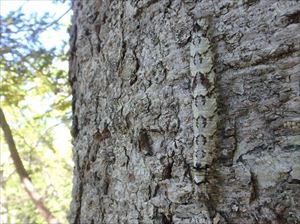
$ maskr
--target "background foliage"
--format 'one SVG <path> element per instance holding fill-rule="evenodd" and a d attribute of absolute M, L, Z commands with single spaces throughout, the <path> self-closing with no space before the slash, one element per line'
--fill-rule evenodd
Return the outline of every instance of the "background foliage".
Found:
<path fill-rule="evenodd" d="M 67 39 L 63 42 L 59 41 L 56 46 L 48 45 L 42 37 L 47 32 L 52 32 L 55 37 L 56 31 L 67 30 L 68 24 L 63 24 L 61 20 L 56 20 L 60 15 L 53 15 L 53 13 L 47 12 L 41 16 L 37 13 L 28 13 L 21 8 L 4 15 L 2 6 L 0 20 L 1 24 L 0 67 L 0 86 L 1 104 L 13 133 L 17 148 L 25 167 L 29 173 L 34 185 L 43 197 L 49 209 L 62 223 L 66 223 L 66 214 L 69 206 L 72 177 L 71 147 L 69 131 L 70 121 L 70 91 L 67 79 Z M 1 223 L 45 223 L 38 214 L 33 203 L 22 187 L 18 176 L 1 132 L 0 179 L 1 195 Z M 62 4 L 70 6 L 69 2 L 60 2 L 56 1 L 57 7 L 61 7 Z"/>

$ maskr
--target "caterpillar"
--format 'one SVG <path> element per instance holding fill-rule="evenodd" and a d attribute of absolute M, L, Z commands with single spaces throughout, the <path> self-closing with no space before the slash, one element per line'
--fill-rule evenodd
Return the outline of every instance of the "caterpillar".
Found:
<path fill-rule="evenodd" d="M 213 160 L 216 147 L 217 131 L 217 123 L 218 119 L 217 112 L 217 96 L 215 84 L 216 75 L 213 69 L 214 57 L 210 36 L 209 24 L 209 20 L 205 18 L 197 22 L 191 37 L 190 52 L 190 71 L 192 78 L 192 110 L 194 119 L 193 128 L 194 137 L 193 144 L 193 181 L 198 185 L 207 181 L 207 170 L 211 165 Z"/>

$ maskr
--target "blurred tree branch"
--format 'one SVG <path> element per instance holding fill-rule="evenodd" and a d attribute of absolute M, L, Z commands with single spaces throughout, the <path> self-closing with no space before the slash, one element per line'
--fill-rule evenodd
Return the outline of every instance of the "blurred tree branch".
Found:
<path fill-rule="evenodd" d="M 48 224 L 59 224 L 59 221 L 56 219 L 45 205 L 41 197 L 34 187 L 28 174 L 24 167 L 24 166 L 18 152 L 12 135 L 11 130 L 6 120 L 3 110 L 0 107 L 0 124 L 2 129 L 4 133 L 5 138 L 8 145 L 9 150 L 18 174 L 22 183 L 24 188 L 37 208 L 40 214 L 45 220 Z"/>

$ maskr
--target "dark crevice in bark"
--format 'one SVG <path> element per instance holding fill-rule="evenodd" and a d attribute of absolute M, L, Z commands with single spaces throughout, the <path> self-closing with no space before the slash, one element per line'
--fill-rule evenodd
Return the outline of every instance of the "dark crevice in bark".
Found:
<path fill-rule="evenodd" d="M 257 178 L 254 173 L 250 171 L 251 177 L 250 182 L 251 180 L 251 193 L 250 197 L 249 202 L 250 203 L 254 202 L 257 198 L 258 200 L 259 195 L 258 182 Z"/>
<path fill-rule="evenodd" d="M 120 22 L 121 39 L 122 44 L 121 45 L 120 53 L 120 57 L 118 61 L 118 65 L 117 66 L 119 75 L 122 74 L 123 66 L 123 64 L 127 50 L 127 44 L 125 40 L 124 39 L 124 29 L 123 25 L 124 9 L 124 1 L 122 0 L 121 2 L 122 6 L 121 8 L 122 12 L 121 13 L 119 22 Z"/>
<path fill-rule="evenodd" d="M 131 78 L 129 83 L 131 87 L 135 82 L 136 84 L 137 79 L 137 75 L 133 75 L 133 77 Z"/>
<path fill-rule="evenodd" d="M 146 9 L 152 5 L 159 2 L 161 0 L 151 0 L 149 1 L 145 4 L 145 5 L 140 8 L 137 9 L 135 15 L 134 14 L 134 19 L 136 19 L 140 17 L 145 10 Z"/>
<path fill-rule="evenodd" d="M 73 138 L 76 138 L 78 136 L 79 132 L 78 123 L 78 119 L 76 115 L 74 116 L 73 117 L 72 121 L 71 134 Z M 75 104 L 76 100 L 74 98 L 73 96 L 72 105 Z"/>
<path fill-rule="evenodd" d="M 76 193 L 76 197 L 75 199 L 77 203 L 76 206 L 77 206 L 75 215 L 74 224 L 81 224 L 80 220 L 81 216 L 81 205 L 82 201 L 83 187 L 84 175 L 81 173 L 83 173 L 80 168 L 79 160 L 79 156 L 77 153 L 76 158 L 76 163 L 77 175 L 78 173 L 80 180 L 79 178 L 79 183 L 77 183 L 77 188 L 78 192 Z"/>
<path fill-rule="evenodd" d="M 135 59 L 136 65 L 132 75 L 130 79 L 130 83 L 129 83 L 131 87 L 135 82 L 136 84 L 136 82 L 138 78 L 137 73 L 140 68 L 140 64 L 139 60 L 137 56 L 136 49 L 135 50 L 134 48 L 133 53 Z"/>
<path fill-rule="evenodd" d="M 90 46 L 90 49 L 91 57 L 95 56 L 94 55 L 94 47 L 90 37 L 88 37 L 88 41 Z"/>
<path fill-rule="evenodd" d="M 219 65 L 220 70 L 217 71 L 220 73 L 224 73 L 230 70 L 235 71 L 241 70 L 246 68 L 250 68 L 254 70 L 257 65 L 258 69 L 260 65 L 271 65 L 277 62 L 282 59 L 285 59 L 291 56 L 293 56 L 299 52 L 299 49 L 293 46 L 293 44 L 287 47 L 287 49 L 283 49 L 275 50 L 272 54 L 264 55 L 257 59 L 251 62 L 232 65 L 230 64 L 223 64 L 223 68 L 222 69 Z M 218 63 L 222 64 L 222 61 Z"/>
<path fill-rule="evenodd" d="M 130 161 L 130 157 L 129 157 L 127 148 L 126 147 L 122 147 L 124 148 L 124 152 L 127 159 L 126 162 L 126 168 L 128 168 L 128 165 Z"/>
<path fill-rule="evenodd" d="M 108 174 L 107 174 L 106 174 L 104 179 L 103 192 L 104 195 L 107 195 L 109 191 L 110 181 L 109 176 L 108 178 Z M 107 173 L 107 171 L 105 172 Z"/>
<path fill-rule="evenodd" d="M 270 152 L 271 147 L 270 149 L 267 145 L 263 144 L 261 145 L 255 146 L 254 148 L 248 151 L 247 152 L 242 154 L 237 158 L 236 163 L 240 162 L 243 163 L 244 163 L 244 158 L 242 158 L 246 155 L 252 154 L 261 155 L 263 151 L 264 152 L 269 150 Z"/>
<path fill-rule="evenodd" d="M 191 167 L 186 161 L 187 160 L 183 158 L 184 163 L 183 167 L 185 171 L 184 172 L 183 176 L 186 177 L 188 177 L 191 183 L 192 181 L 193 183 L 193 178 L 192 174 Z"/>
<path fill-rule="evenodd" d="M 127 45 L 125 41 L 122 41 L 121 52 L 120 58 L 118 62 L 118 67 L 117 65 L 119 73 L 120 74 L 122 74 L 123 66 L 123 64 L 127 50 Z M 123 36 L 123 34 L 121 35 Z M 123 37 L 121 38 L 123 39 Z"/>
<path fill-rule="evenodd" d="M 96 12 L 89 16 L 88 18 L 88 22 L 92 24 L 96 21 L 100 13 L 101 12 L 97 11 Z"/>
<path fill-rule="evenodd" d="M 152 156 L 153 154 L 151 144 L 151 140 L 149 135 L 145 129 L 142 129 L 139 134 L 138 145 L 139 149 L 144 155 L 148 156 Z"/>
<path fill-rule="evenodd" d="M 77 47 L 76 49 L 77 35 L 77 25 L 75 24 L 73 25 L 72 26 L 70 32 L 70 61 L 71 63 L 76 55 L 76 53 Z M 71 72 L 69 73 L 73 75 Z"/>
<path fill-rule="evenodd" d="M 162 213 L 161 212 L 162 220 L 162 224 L 173 224 L 172 217 L 171 215 L 166 215 Z"/>
<path fill-rule="evenodd" d="M 93 137 L 94 137 L 95 140 L 99 143 L 111 137 L 111 134 L 108 128 L 109 127 L 105 127 L 101 132 L 99 130 L 95 133 Z"/>
<path fill-rule="evenodd" d="M 173 162 L 169 162 L 164 168 L 162 172 L 162 178 L 163 180 L 172 178 L 172 171 L 173 163 L 175 162 L 171 161 Z"/>
<path fill-rule="evenodd" d="M 257 4 L 261 1 L 259 0 L 247 0 L 246 3 L 248 6 L 252 6 Z"/>
<path fill-rule="evenodd" d="M 297 24 L 300 23 L 300 10 L 298 10 L 294 12 L 293 13 L 284 15 L 284 17 L 286 17 L 288 21 L 288 24 L 287 25 L 293 24 Z"/>
<path fill-rule="evenodd" d="M 153 197 L 157 196 L 158 193 L 160 188 L 159 184 L 156 184 L 153 194 Z"/>
<path fill-rule="evenodd" d="M 234 121 L 234 129 L 233 138 L 234 140 L 233 145 L 233 149 L 231 159 L 230 158 L 231 164 L 230 164 L 231 166 L 234 162 L 234 154 L 236 153 L 238 145 L 238 137 L 237 130 L 238 132 L 237 127 L 236 121 Z"/>

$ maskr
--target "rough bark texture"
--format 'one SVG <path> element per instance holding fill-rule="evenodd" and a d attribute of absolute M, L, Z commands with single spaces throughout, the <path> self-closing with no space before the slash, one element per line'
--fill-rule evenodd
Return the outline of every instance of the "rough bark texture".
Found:
<path fill-rule="evenodd" d="M 73 90 L 73 111 L 74 159 L 75 163 L 73 197 L 69 219 L 71 223 L 179 223 L 214 223 L 242 224 L 259 223 L 300 223 L 300 155 L 299 94 L 300 6 L 299 1 L 259 0 L 204 0 L 200 1 L 186 0 L 84 0 L 76 0 L 74 4 L 74 15 L 71 36 L 70 80 Z"/>

